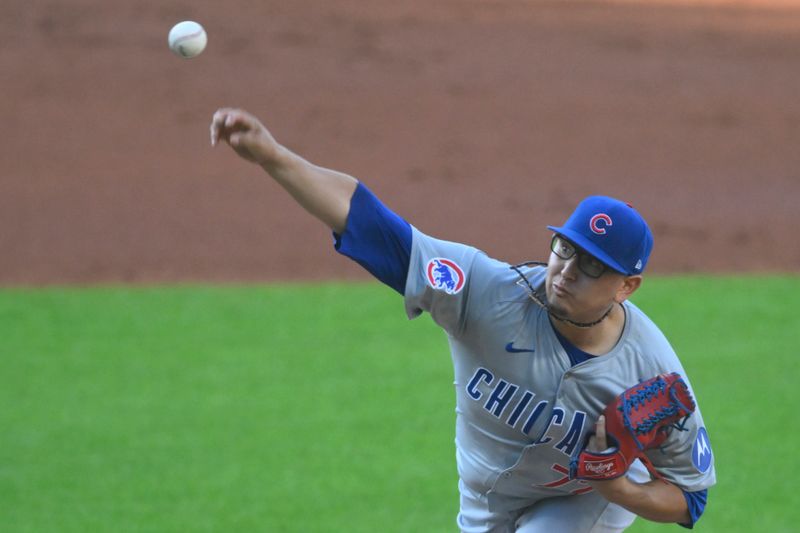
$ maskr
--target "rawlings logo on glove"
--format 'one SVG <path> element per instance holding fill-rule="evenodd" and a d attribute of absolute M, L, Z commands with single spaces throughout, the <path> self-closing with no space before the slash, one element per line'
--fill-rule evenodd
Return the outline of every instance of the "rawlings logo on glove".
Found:
<path fill-rule="evenodd" d="M 682 431 L 687 418 L 695 411 L 695 403 L 683 379 L 676 373 L 660 375 L 627 389 L 606 407 L 603 413 L 605 418 L 607 443 L 611 448 L 601 451 L 588 451 L 585 445 L 583 450 L 578 449 L 570 460 L 570 479 L 607 480 L 616 478 L 625 474 L 632 463 L 639 457 L 654 477 L 663 478 L 644 454 L 645 450 L 659 447 L 667 437 L 667 431 L 670 426 Z"/>
<path fill-rule="evenodd" d="M 583 469 L 591 475 L 600 477 L 601 478 L 608 478 L 609 475 L 613 474 L 614 464 L 610 462 L 600 459 L 602 460 L 585 460 L 583 464 Z"/>

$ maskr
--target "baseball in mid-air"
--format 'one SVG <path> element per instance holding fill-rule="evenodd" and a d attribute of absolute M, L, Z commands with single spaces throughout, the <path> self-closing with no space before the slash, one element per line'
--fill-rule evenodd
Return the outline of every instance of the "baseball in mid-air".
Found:
<path fill-rule="evenodd" d="M 176 24 L 170 31 L 168 37 L 169 48 L 177 55 L 184 58 L 192 58 L 197 56 L 205 49 L 207 42 L 207 35 L 204 29 L 199 23 L 192 21 L 184 21 Z"/>

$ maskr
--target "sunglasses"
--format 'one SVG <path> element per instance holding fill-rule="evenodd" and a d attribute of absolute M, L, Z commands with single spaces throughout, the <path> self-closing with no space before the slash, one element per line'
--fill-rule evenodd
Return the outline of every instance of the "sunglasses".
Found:
<path fill-rule="evenodd" d="M 561 259 L 567 260 L 577 255 L 577 262 L 579 270 L 591 278 L 599 278 L 608 268 L 605 264 L 586 252 L 580 249 L 573 244 L 557 234 L 551 239 L 551 251 L 557 255 Z"/>

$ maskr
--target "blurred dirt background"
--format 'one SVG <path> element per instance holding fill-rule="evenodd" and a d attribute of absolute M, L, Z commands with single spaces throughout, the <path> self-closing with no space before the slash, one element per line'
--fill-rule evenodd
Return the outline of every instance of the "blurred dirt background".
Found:
<path fill-rule="evenodd" d="M 281 189 L 226 148 L 208 146 L 208 122 L 217 106 L 243 106 L 261 117 L 277 138 L 315 163 L 345 171 L 363 180 L 391 207 L 428 234 L 472 244 L 508 262 L 546 258 L 549 235 L 544 225 L 562 222 L 582 196 L 601 192 L 633 203 L 650 221 L 656 241 L 650 272 L 799 272 L 800 250 L 796 230 L 800 197 L 800 1 L 625 2 L 474 0 L 344 0 L 42 1 L 4 0 L 0 20 L 0 114 L 4 125 L 0 155 L 0 285 L 16 285 L 327 279 L 367 279 L 359 267 L 333 252 L 327 228 L 303 213 Z M 186 61 L 169 53 L 165 38 L 174 22 L 196 19 L 209 31 L 209 46 L 200 57 Z"/>

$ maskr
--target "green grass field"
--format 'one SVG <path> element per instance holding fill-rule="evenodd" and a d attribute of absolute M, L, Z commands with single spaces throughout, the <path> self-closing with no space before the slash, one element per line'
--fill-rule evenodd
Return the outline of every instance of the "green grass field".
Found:
<path fill-rule="evenodd" d="M 453 437 L 454 401 L 451 366 L 445 338 L 428 317 L 406 321 L 400 296 L 376 284 L 324 285 L 0 290 L 0 530 L 12 532 L 156 531 L 453 532 L 457 501 Z M 693 278 L 649 278 L 634 300 L 663 328 L 682 358 L 699 396 L 716 456 L 718 484 L 710 493 L 710 506 L 697 528 L 702 531 L 795 531 L 800 518 L 794 490 L 798 470 L 796 388 L 800 277 Z M 675 526 L 638 523 L 631 531 L 678 531 Z"/>

